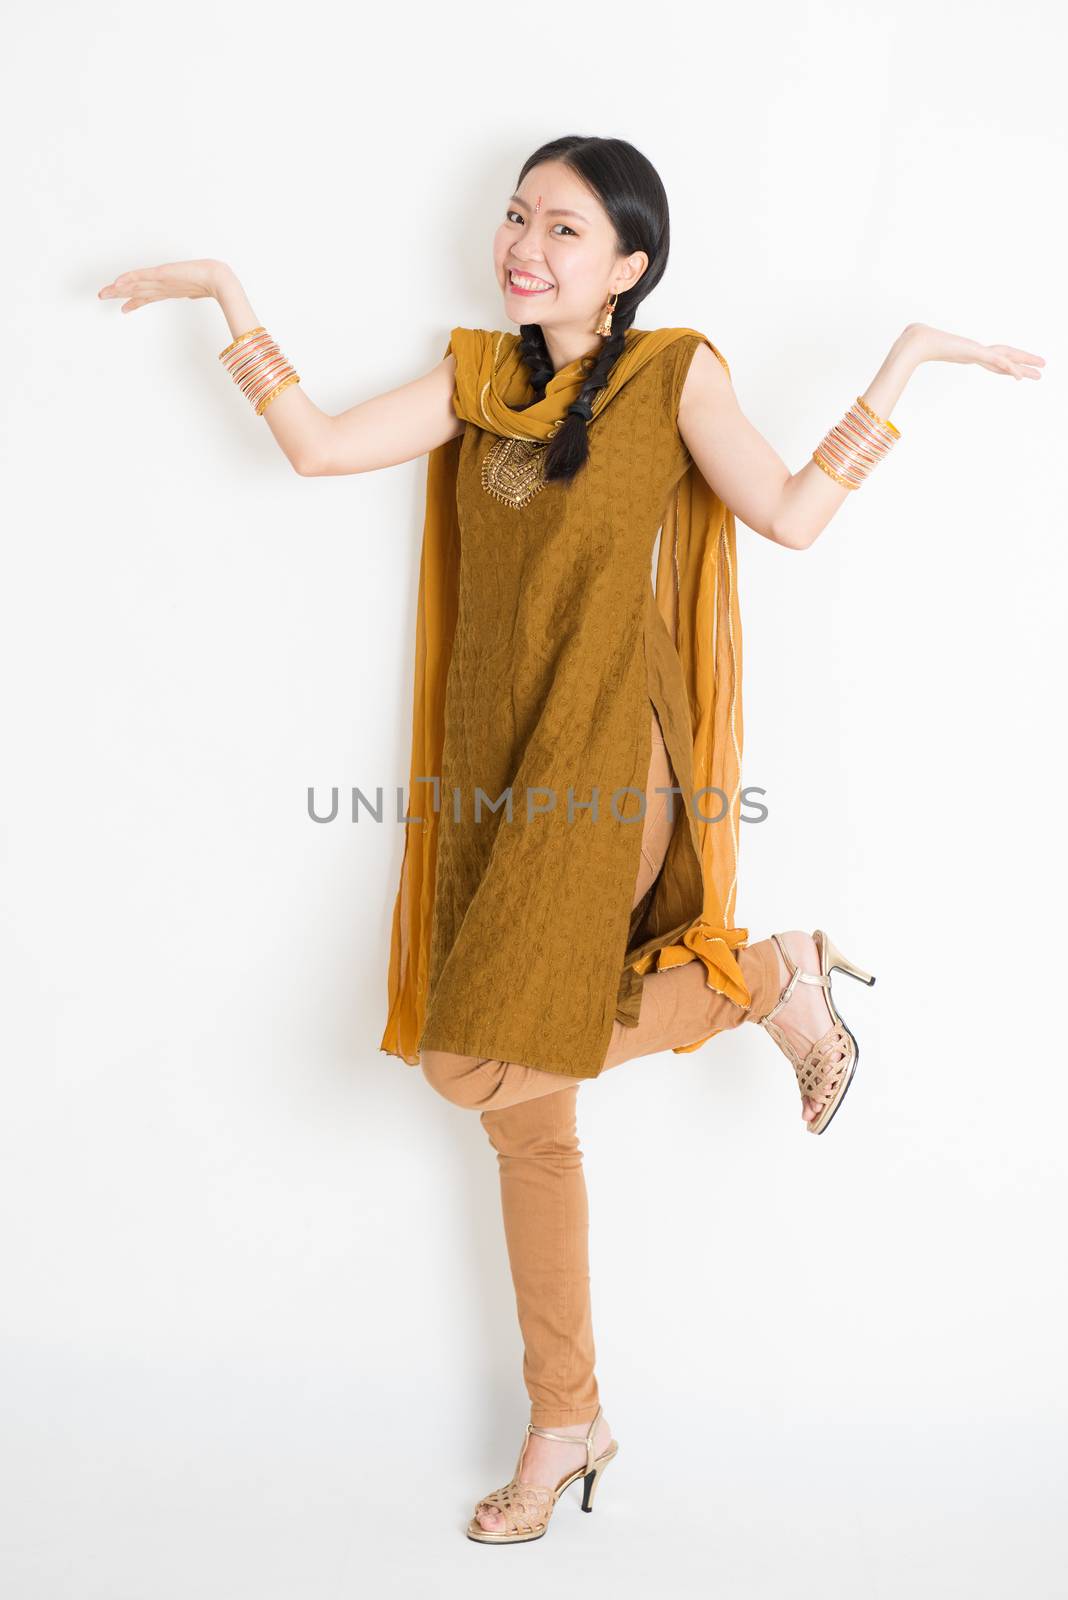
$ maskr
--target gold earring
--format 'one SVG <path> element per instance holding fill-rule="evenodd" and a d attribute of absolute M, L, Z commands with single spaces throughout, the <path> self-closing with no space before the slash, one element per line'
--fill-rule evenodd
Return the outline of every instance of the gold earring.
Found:
<path fill-rule="evenodd" d="M 618 299 L 618 294 L 614 292 L 606 303 L 606 307 L 601 321 L 594 330 L 599 335 L 607 336 L 611 333 L 612 315 Z"/>

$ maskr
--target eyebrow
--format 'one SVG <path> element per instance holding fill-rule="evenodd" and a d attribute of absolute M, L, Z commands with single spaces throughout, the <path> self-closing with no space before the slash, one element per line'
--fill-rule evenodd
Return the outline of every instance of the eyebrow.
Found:
<path fill-rule="evenodd" d="M 590 225 L 588 219 L 577 211 L 557 208 L 545 210 L 542 214 L 548 215 L 574 217 Z M 510 197 L 510 201 L 516 201 L 521 207 L 529 212 L 533 213 L 533 209 L 520 195 L 514 194 Z"/>

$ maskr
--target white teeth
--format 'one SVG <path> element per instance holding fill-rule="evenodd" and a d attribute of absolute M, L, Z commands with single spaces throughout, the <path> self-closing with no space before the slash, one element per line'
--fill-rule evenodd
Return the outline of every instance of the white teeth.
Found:
<path fill-rule="evenodd" d="M 546 289 L 551 286 L 542 281 L 521 276 L 510 270 L 510 277 L 513 284 L 517 287 L 536 290 Z"/>

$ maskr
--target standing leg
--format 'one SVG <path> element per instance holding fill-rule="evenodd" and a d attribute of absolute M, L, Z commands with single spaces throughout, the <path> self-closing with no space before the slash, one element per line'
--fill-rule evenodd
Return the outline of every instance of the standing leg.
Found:
<path fill-rule="evenodd" d="M 595 1351 L 592 1326 L 588 1256 L 588 1201 L 576 1124 L 577 1085 L 563 1092 L 539 1097 L 509 1108 L 481 1112 L 480 1121 L 497 1153 L 504 1227 L 524 1348 L 523 1377 L 531 1401 L 531 1422 L 552 1428 L 592 1420 L 600 1399 L 594 1372 Z"/>
<path fill-rule="evenodd" d="M 502 1214 L 524 1350 L 523 1375 L 530 1402 L 530 1422 L 576 1436 L 574 1444 L 530 1434 L 525 1443 L 518 1473 L 521 1482 L 552 1485 L 587 1459 L 582 1438 L 599 1410 L 590 1296 L 587 1193 L 576 1127 L 577 1083 L 560 1092 L 537 1097 L 507 1108 L 482 1111 L 480 1120 L 498 1154 Z M 500 1530 L 505 1522 L 500 1510 L 480 1506 L 475 1513 L 483 1529 Z M 594 1434 L 595 1451 L 602 1454 L 612 1440 L 611 1427 L 602 1412 Z"/>
<path fill-rule="evenodd" d="M 524 1351 L 523 1374 L 534 1425 L 582 1435 L 601 1405 L 595 1371 L 588 1247 L 588 1201 L 576 1123 L 577 1095 L 580 1081 L 515 1064 L 426 1051 L 422 1067 L 430 1082 L 458 1104 L 481 1108 L 480 1121 L 497 1153 L 503 1221 Z M 647 806 L 633 906 L 645 895 L 662 866 L 673 827 L 665 796 L 654 793 L 672 782 L 670 762 L 654 712 L 652 749 L 647 785 Z M 585 1458 L 583 1445 L 529 1436 L 518 1472 L 522 1482 L 553 1484 Z M 504 1525 L 501 1512 L 482 1507 L 475 1512 L 482 1527 L 491 1531 Z M 611 1438 L 611 1428 L 603 1414 L 598 1422 L 594 1448 L 603 1452 Z M 648 1040 L 654 1033 L 643 993 L 642 1015 Z M 690 1027 L 689 1014 L 681 1015 L 678 1025 Z"/>

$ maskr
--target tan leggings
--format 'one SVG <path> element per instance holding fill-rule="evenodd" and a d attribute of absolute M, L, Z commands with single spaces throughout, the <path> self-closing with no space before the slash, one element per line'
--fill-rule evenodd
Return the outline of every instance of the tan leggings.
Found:
<path fill-rule="evenodd" d="M 577 1088 L 589 1081 L 496 1059 L 425 1049 L 420 1059 L 427 1082 L 455 1105 L 480 1111 L 480 1120 L 498 1156 L 503 1221 L 524 1347 L 523 1374 L 535 1426 L 557 1427 L 593 1420 L 599 1404 L 591 1314 L 588 1254 L 588 1202 L 576 1124 Z M 736 952 L 753 1002 L 747 1010 L 707 986 L 705 965 L 698 960 L 644 977 L 638 1025 L 628 1028 L 616 1020 L 601 1071 L 636 1057 L 661 1052 L 762 1017 L 780 994 L 779 962 L 771 939 Z M 660 872 L 674 825 L 667 795 L 654 792 L 675 782 L 656 711 L 651 707 L 653 734 L 639 870 L 631 905 L 636 905 Z"/>

